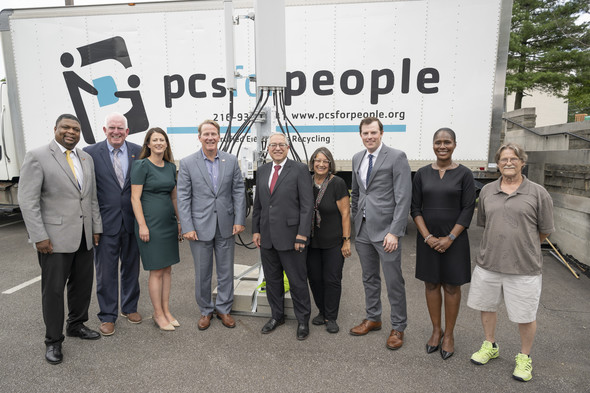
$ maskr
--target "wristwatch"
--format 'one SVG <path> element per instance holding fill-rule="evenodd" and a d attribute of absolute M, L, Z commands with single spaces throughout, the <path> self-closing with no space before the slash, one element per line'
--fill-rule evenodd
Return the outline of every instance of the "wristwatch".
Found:
<path fill-rule="evenodd" d="M 349 240 L 352 238 L 348 237 L 342 237 L 343 241 Z"/>
<path fill-rule="evenodd" d="M 453 242 L 456 238 L 457 237 L 453 234 L 451 232 L 448 236 Z"/>

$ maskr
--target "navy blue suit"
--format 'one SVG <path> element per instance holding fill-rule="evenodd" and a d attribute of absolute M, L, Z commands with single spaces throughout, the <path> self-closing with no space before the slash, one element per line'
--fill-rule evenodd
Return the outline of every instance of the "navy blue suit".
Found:
<path fill-rule="evenodd" d="M 98 200 L 103 223 L 103 232 L 99 244 L 95 249 L 95 261 L 97 285 L 97 294 L 100 310 L 98 316 L 101 322 L 115 322 L 118 316 L 119 292 L 119 259 L 121 278 L 121 312 L 126 313 L 136 312 L 140 291 L 138 279 L 139 273 L 139 252 L 134 234 L 134 216 L 130 198 L 131 194 L 130 171 L 133 161 L 138 158 L 141 150 L 140 146 L 130 142 L 126 142 L 129 164 L 123 188 L 119 185 L 114 169 L 106 140 L 86 147 L 83 149 L 92 156 L 95 164 L 95 172 Z"/>

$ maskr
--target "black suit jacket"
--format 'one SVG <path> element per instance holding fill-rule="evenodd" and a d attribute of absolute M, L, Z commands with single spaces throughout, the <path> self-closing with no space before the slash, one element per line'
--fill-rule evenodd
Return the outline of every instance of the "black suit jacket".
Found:
<path fill-rule="evenodd" d="M 130 199 L 131 194 L 130 173 L 133 162 L 138 159 L 142 146 L 126 141 L 128 158 L 129 164 L 123 189 L 120 187 L 114 170 L 106 140 L 86 147 L 85 146 L 84 151 L 91 155 L 94 161 L 98 201 L 102 218 L 104 235 L 114 235 L 118 234 L 122 223 L 127 233 L 134 233 L 134 216 Z"/>
<path fill-rule="evenodd" d="M 258 169 L 256 184 L 257 185 L 253 211 L 253 233 L 261 233 L 261 247 L 268 249 L 273 248 L 281 251 L 294 250 L 295 237 L 299 235 L 310 237 L 314 202 L 312 185 L 309 171 L 306 165 L 287 159 L 275 186 L 271 196 L 268 181 L 274 166 L 273 162 L 265 164 Z"/>

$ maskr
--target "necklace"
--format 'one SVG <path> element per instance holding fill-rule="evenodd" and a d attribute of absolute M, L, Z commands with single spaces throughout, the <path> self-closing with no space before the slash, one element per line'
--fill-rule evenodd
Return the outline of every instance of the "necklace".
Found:
<path fill-rule="evenodd" d="M 328 177 L 329 179 L 329 175 L 323 178 L 324 179 L 319 179 L 315 177 L 315 174 L 313 177 L 315 186 L 319 188 L 321 187 L 321 186 Z M 319 180 L 319 184 L 318 182 Z"/>
<path fill-rule="evenodd" d="M 438 167 L 438 165 L 437 163 L 437 168 L 434 169 L 436 169 L 441 173 L 447 172 L 445 171 L 448 169 L 452 169 L 454 165 L 455 164 L 451 161 L 450 165 L 449 165 L 443 169 L 443 168 Z"/>

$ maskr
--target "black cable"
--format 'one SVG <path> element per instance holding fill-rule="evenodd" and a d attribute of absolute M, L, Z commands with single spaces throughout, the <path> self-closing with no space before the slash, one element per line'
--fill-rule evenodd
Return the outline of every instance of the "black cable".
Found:
<path fill-rule="evenodd" d="M 238 233 L 238 237 L 240 242 L 236 241 L 235 242 L 236 245 L 245 247 L 246 249 L 253 250 L 257 249 L 257 246 L 251 247 L 250 246 L 255 243 L 252 242 L 245 244 L 240 235 Z"/>
<path fill-rule="evenodd" d="M 291 152 L 292 152 L 292 155 L 296 161 L 301 162 L 301 159 L 298 153 L 291 140 L 291 136 L 289 130 L 285 108 L 283 105 L 280 105 L 285 121 L 285 128 L 289 143 Z M 281 103 L 283 99 L 279 98 L 279 103 Z M 282 94 L 280 94 L 280 97 L 282 97 Z"/>
<path fill-rule="evenodd" d="M 233 90 L 229 89 L 229 124 L 225 133 L 224 139 L 225 140 L 221 143 L 220 150 L 225 151 L 229 142 L 231 138 L 231 129 L 233 117 L 234 109 L 233 94 Z"/>
<path fill-rule="evenodd" d="M 265 101 L 263 103 L 256 114 L 253 118 L 248 128 L 245 132 L 244 138 L 241 140 L 239 146 L 238 144 L 238 149 L 235 156 L 239 155 L 242 146 L 245 139 L 245 136 L 249 133 L 252 126 L 255 122 L 255 121 L 258 117 L 264 108 L 267 102 L 270 95 L 270 90 L 268 90 L 267 93 Z M 263 92 L 262 90 L 261 99 L 264 94 L 264 90 Z M 232 149 L 233 151 L 233 147 L 232 145 Z"/>
<path fill-rule="evenodd" d="M 285 135 L 290 147 L 290 150 L 293 160 L 300 162 L 301 162 L 301 160 L 298 154 L 291 141 L 288 129 L 288 127 L 286 131 L 281 122 L 279 111 L 280 105 L 275 99 L 276 115 L 276 119 L 282 133 Z M 279 95 L 275 94 L 274 98 L 275 98 Z"/>
<path fill-rule="evenodd" d="M 248 128 L 249 123 L 253 123 L 255 118 L 253 116 L 258 108 L 263 98 L 264 94 L 261 94 L 253 110 L 250 114 L 246 120 L 240 127 L 232 139 L 232 143 L 230 149 L 229 147 L 229 152 L 231 153 L 236 143 L 239 139 L 246 128 L 249 130 L 249 126 Z"/>
<path fill-rule="evenodd" d="M 224 151 L 228 151 L 228 147 L 230 154 L 233 147 L 234 144 L 235 146 L 235 141 L 239 138 L 245 128 L 246 128 L 252 117 L 252 115 L 256 110 L 262 99 L 262 97 L 260 97 L 256 104 L 254 110 L 240 126 L 233 137 L 230 138 L 227 142 L 225 146 Z M 231 148 L 230 146 L 231 143 Z"/>
<path fill-rule="evenodd" d="M 300 139 L 304 151 L 306 162 L 310 161 L 309 160 L 305 144 L 300 134 L 287 115 L 284 101 L 284 97 L 281 90 L 280 99 L 281 106 L 285 120 L 290 124 L 291 124 L 292 129 L 293 128 Z"/>

